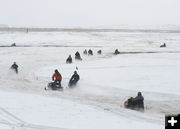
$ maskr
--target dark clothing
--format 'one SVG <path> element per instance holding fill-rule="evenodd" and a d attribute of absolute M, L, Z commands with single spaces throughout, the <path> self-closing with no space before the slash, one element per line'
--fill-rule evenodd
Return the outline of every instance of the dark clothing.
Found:
<path fill-rule="evenodd" d="M 55 81 L 56 82 L 52 82 L 48 83 L 48 88 L 49 88 L 53 90 L 57 90 L 58 88 L 62 88 L 61 85 L 61 83 L 59 83 Z"/>
<path fill-rule="evenodd" d="M 72 58 L 73 57 L 69 56 L 66 61 L 66 63 L 72 63 Z"/>
<path fill-rule="evenodd" d="M 79 81 L 80 77 L 78 74 L 73 74 L 73 75 L 70 80 L 69 83 L 70 87 L 72 85 L 74 85 Z"/>
<path fill-rule="evenodd" d="M 140 110 L 140 111 L 144 110 L 144 102 L 143 101 L 144 99 L 142 95 L 139 95 L 134 98 L 132 97 L 127 100 L 124 104 L 125 107 L 133 110 Z"/>
<path fill-rule="evenodd" d="M 100 50 L 96 52 L 99 54 L 101 54 L 103 52 Z"/>
<path fill-rule="evenodd" d="M 17 74 L 18 72 L 18 65 L 14 63 L 11 67 L 11 69 L 14 69 Z"/>
<path fill-rule="evenodd" d="M 132 97 L 128 99 L 128 103 L 127 108 L 133 109 L 134 104 L 133 103 L 133 97 Z"/>
<path fill-rule="evenodd" d="M 119 52 L 117 48 L 114 53 L 116 55 L 121 53 Z"/>
<path fill-rule="evenodd" d="M 86 55 L 87 54 L 87 50 L 85 49 L 83 53 Z"/>
<path fill-rule="evenodd" d="M 166 46 L 165 42 L 164 44 L 159 47 L 166 47 Z"/>
<path fill-rule="evenodd" d="M 90 48 L 88 51 L 88 55 L 93 55 L 93 52 Z"/>
<path fill-rule="evenodd" d="M 81 60 L 80 54 L 81 53 L 77 52 L 75 54 L 75 59 L 77 59 Z"/>
<path fill-rule="evenodd" d="M 10 47 L 15 47 L 17 45 L 14 43 L 10 45 L 12 46 Z"/>
<path fill-rule="evenodd" d="M 144 102 L 144 97 L 141 95 L 136 96 L 133 100 L 133 101 L 136 106 L 136 108 L 140 109 L 144 109 L 144 104 L 143 100 Z"/>

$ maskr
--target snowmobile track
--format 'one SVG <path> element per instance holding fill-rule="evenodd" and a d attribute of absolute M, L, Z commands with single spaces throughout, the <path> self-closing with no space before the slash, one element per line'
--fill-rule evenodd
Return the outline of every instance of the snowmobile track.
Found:
<path fill-rule="evenodd" d="M 6 125 L 13 129 L 17 128 L 18 129 L 22 129 L 20 128 L 27 129 L 25 128 L 30 129 L 66 129 L 64 128 L 54 127 L 42 125 L 34 124 L 26 122 L 20 119 L 11 113 L 4 109 L 5 108 L 0 107 L 0 124 Z"/>

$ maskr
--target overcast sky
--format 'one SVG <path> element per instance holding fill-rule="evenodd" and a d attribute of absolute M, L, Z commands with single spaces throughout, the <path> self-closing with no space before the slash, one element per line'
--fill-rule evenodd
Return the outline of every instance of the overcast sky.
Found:
<path fill-rule="evenodd" d="M 180 0 L 0 0 L 0 24 L 6 24 L 16 26 L 33 26 L 50 27 L 73 26 L 99 26 L 103 25 L 103 26 L 128 24 L 131 25 L 152 25 L 169 24 L 173 24 L 180 25 Z"/>

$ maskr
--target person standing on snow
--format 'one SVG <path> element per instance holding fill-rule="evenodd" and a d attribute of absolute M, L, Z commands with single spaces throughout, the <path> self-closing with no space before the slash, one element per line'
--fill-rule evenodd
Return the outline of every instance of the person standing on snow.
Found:
<path fill-rule="evenodd" d="M 16 74 L 18 74 L 18 66 L 15 61 L 14 63 L 11 67 L 11 69 L 15 70 Z"/>
<path fill-rule="evenodd" d="M 61 87 L 61 83 L 62 77 L 60 73 L 59 73 L 57 69 L 56 68 L 54 75 L 53 73 L 52 80 L 54 81 L 55 87 L 56 85 L 60 87 L 59 88 Z"/>

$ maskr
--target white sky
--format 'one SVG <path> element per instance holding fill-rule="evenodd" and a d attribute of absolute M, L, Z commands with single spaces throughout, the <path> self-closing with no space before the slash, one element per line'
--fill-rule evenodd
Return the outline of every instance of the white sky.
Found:
<path fill-rule="evenodd" d="M 173 24 L 180 25 L 180 0 L 0 0 L 0 24 L 5 24 L 17 26 L 37 26 L 50 27 L 73 26 L 88 26 L 111 25 L 120 25 L 124 24 L 135 25 L 152 25 L 169 24 Z"/>

